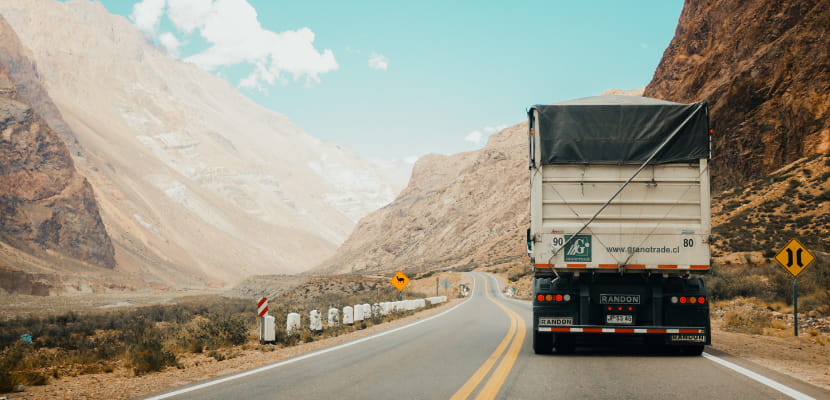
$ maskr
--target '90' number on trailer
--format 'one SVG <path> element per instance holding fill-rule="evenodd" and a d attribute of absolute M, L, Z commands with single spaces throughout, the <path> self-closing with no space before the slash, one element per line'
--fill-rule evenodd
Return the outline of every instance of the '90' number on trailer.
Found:
<path fill-rule="evenodd" d="M 565 243 L 565 239 L 564 235 L 562 235 L 556 234 L 558 235 L 554 235 L 553 234 L 551 243 L 552 245 L 552 249 L 554 252 L 557 251 L 563 247 Z"/>

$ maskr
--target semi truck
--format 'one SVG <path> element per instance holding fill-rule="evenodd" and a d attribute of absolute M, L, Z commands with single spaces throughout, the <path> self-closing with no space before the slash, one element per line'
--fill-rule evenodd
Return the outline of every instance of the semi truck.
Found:
<path fill-rule="evenodd" d="M 684 104 L 637 96 L 600 96 L 529 108 L 530 227 L 527 231 L 527 248 L 533 272 L 533 347 L 536 354 L 573 352 L 576 346 L 635 342 L 665 349 L 672 348 L 697 356 L 711 343 L 709 299 L 702 275 L 710 271 L 710 133 L 707 102 Z"/>

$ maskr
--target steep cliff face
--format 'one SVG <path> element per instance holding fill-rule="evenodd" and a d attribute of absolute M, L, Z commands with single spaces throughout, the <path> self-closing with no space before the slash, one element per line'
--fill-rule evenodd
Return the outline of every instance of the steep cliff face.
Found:
<path fill-rule="evenodd" d="M 830 0 L 767 0 L 750 2 L 735 0 L 686 0 L 674 38 L 667 49 L 644 95 L 686 103 L 704 99 L 709 101 L 713 129 L 713 181 L 716 189 L 724 189 L 767 174 L 804 156 L 830 151 L 830 25 Z"/>
<path fill-rule="evenodd" d="M 384 272 L 397 269 L 419 271 L 442 268 L 488 266 L 526 261 L 522 239 L 529 220 L 529 195 L 527 181 L 526 140 L 526 122 L 507 129 L 491 137 L 486 147 L 480 150 L 448 156 L 432 155 L 422 157 L 416 164 L 409 184 L 394 202 L 364 218 L 349 238 L 336 254 L 316 268 L 317 272 L 338 273 L 361 272 Z"/>
<path fill-rule="evenodd" d="M 61 139 L 29 105 L 21 101 L 14 83 L 9 76 L 5 67 L 0 64 L 0 161 L 0 240 L 31 253 L 49 251 L 94 265 L 111 268 L 115 266 L 113 246 L 101 219 L 93 192 L 88 182 L 76 171 L 67 149 Z M 17 260 L 0 260 L 2 266 L 24 268 Z"/>

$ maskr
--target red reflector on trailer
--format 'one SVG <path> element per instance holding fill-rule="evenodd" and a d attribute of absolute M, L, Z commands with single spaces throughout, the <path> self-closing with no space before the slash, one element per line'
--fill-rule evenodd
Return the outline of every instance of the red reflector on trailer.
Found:
<path fill-rule="evenodd" d="M 703 297 L 699 297 L 698 299 L 698 303 L 702 304 L 705 303 L 705 298 Z"/>
<path fill-rule="evenodd" d="M 611 305 L 610 307 L 609 305 L 607 308 L 608 311 L 611 311 L 612 309 Z"/>
<path fill-rule="evenodd" d="M 544 301 L 544 295 L 540 294 L 538 295 L 537 296 L 537 301 L 541 302 Z"/>
<path fill-rule="evenodd" d="M 628 311 L 633 311 L 633 307 L 629 306 L 628 309 Z"/>
<path fill-rule="evenodd" d="M 685 296 L 681 296 L 683 297 L 680 297 L 680 303 L 683 304 L 687 303 L 687 298 Z"/>
<path fill-rule="evenodd" d="M 561 294 L 557 294 L 555 298 L 555 299 L 557 302 L 561 302 L 563 300 L 563 296 Z"/>

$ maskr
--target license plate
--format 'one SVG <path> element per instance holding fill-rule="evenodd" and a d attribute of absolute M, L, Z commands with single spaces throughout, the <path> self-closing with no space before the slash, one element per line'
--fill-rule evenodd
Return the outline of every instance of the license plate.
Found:
<path fill-rule="evenodd" d="M 566 326 L 573 325 L 573 317 L 539 317 L 539 326 Z"/>
<path fill-rule="evenodd" d="M 675 343 L 683 342 L 705 343 L 706 339 L 706 335 L 682 334 L 676 334 L 670 336 L 670 340 Z"/>
<path fill-rule="evenodd" d="M 606 315 L 606 320 L 607 324 L 629 324 L 627 325 L 633 324 L 633 315 L 615 315 Z"/>

